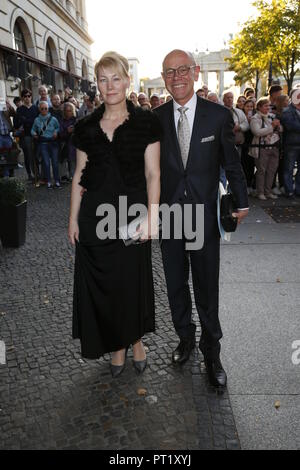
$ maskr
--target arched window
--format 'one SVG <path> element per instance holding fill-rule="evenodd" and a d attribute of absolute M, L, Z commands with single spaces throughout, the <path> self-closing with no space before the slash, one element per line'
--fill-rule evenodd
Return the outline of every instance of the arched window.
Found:
<path fill-rule="evenodd" d="M 17 20 L 14 27 L 13 37 L 14 41 L 14 48 L 18 51 L 22 52 L 27 53 L 27 48 L 25 40 L 24 35 L 18 22 Z"/>
<path fill-rule="evenodd" d="M 75 65 L 74 61 L 73 56 L 70 50 L 69 50 L 67 54 L 66 61 L 66 68 L 68 72 L 75 73 Z"/>
<path fill-rule="evenodd" d="M 54 62 L 51 48 L 49 42 L 50 41 L 47 41 L 46 48 L 46 62 L 50 64 L 54 64 Z"/>
<path fill-rule="evenodd" d="M 68 53 L 67 57 L 67 61 L 66 65 L 67 67 L 67 71 L 71 72 L 71 63 L 70 56 Z"/>
<path fill-rule="evenodd" d="M 83 60 L 82 65 L 82 77 L 84 78 L 88 78 L 88 74 L 87 65 L 85 60 Z"/>

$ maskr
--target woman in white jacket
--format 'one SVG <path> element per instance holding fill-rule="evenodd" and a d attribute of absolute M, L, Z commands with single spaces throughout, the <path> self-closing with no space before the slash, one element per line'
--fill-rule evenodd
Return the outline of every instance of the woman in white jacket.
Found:
<path fill-rule="evenodd" d="M 250 125 L 251 130 L 254 136 L 252 143 L 253 147 L 250 148 L 249 154 L 255 158 L 255 163 L 257 168 L 256 177 L 256 184 L 257 196 L 260 200 L 273 199 L 277 199 L 277 196 L 272 193 L 272 187 L 273 181 L 279 162 L 279 156 L 278 143 L 280 139 L 279 133 L 281 129 L 279 120 L 275 118 L 275 115 L 270 114 L 269 111 L 270 101 L 266 98 L 260 98 L 257 103 L 257 113 L 251 118 Z"/>

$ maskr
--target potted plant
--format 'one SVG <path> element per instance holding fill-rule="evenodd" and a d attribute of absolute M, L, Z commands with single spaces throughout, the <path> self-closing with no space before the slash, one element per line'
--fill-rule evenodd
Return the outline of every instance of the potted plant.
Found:
<path fill-rule="evenodd" d="M 3 247 L 19 247 L 25 243 L 26 231 L 26 211 L 27 207 L 26 194 L 26 190 L 24 182 L 16 178 L 0 178 L 0 236 Z"/>

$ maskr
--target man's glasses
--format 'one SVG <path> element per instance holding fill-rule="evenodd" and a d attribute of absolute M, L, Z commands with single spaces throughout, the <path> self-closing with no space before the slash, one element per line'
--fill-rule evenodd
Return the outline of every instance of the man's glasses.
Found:
<path fill-rule="evenodd" d="M 31 98 L 32 95 L 31 95 L 27 94 L 29 95 L 24 95 L 24 98 Z"/>
<path fill-rule="evenodd" d="M 43 110 L 48 110 L 48 108 L 46 107 L 42 107 L 40 108 L 41 112 Z"/>
<path fill-rule="evenodd" d="M 176 68 L 168 68 L 164 73 L 165 77 L 169 78 L 173 78 L 174 77 L 176 73 L 181 77 L 187 76 L 190 70 L 196 67 L 196 65 L 186 66 L 188 65 L 183 65 Z"/>

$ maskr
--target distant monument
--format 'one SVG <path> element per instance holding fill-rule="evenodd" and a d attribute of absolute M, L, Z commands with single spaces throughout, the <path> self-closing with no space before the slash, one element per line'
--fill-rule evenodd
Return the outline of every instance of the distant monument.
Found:
<path fill-rule="evenodd" d="M 217 74 L 218 86 L 218 94 L 221 99 L 224 89 L 224 74 L 226 71 L 230 71 L 229 64 L 225 59 L 231 56 L 230 52 L 227 48 L 222 50 L 213 52 L 199 52 L 197 51 L 193 54 L 196 64 L 200 66 L 201 74 L 202 84 L 208 84 L 208 72 L 214 72 Z"/>

